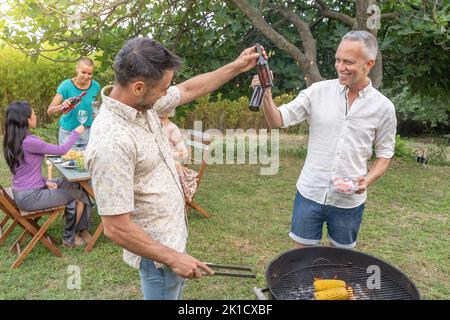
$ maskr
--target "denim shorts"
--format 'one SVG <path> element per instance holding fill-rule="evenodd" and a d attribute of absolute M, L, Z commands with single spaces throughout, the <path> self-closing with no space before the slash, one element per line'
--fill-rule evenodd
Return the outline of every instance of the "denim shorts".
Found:
<path fill-rule="evenodd" d="M 185 280 L 166 267 L 160 268 L 156 268 L 154 261 L 153 261 L 142 256 L 140 266 L 140 272 L 141 284 L 144 297 L 145 300 L 178 300 L 182 299 L 182 292 L 184 288 L 184 282 Z"/>
<path fill-rule="evenodd" d="M 342 248 L 353 248 L 356 244 L 357 235 L 361 224 L 364 207 L 364 203 L 357 207 L 353 208 L 339 208 L 328 205 L 324 205 L 308 199 L 304 197 L 297 191 L 296 197 L 294 203 L 292 221 L 289 236 L 295 241 L 305 245 L 315 245 L 319 244 L 322 237 L 323 224 L 326 223 L 328 232 L 328 239 L 332 245 Z"/>

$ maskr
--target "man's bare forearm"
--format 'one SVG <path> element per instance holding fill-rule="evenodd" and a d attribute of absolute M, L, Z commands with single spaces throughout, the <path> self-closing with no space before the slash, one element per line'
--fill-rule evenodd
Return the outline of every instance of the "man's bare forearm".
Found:
<path fill-rule="evenodd" d="M 187 103 L 207 94 L 217 89 L 225 83 L 232 79 L 239 73 L 238 69 L 234 67 L 233 63 L 230 63 L 214 71 L 205 73 L 194 77 L 185 81 L 178 85 L 178 86 L 183 93 L 180 105 Z"/>
<path fill-rule="evenodd" d="M 366 182 L 369 187 L 371 185 L 382 176 L 384 175 L 384 174 L 387 170 L 390 164 L 391 160 L 392 159 L 381 158 L 377 158 L 375 161 L 366 177 Z"/>
<path fill-rule="evenodd" d="M 265 94 L 263 98 L 262 106 L 264 113 L 266 119 L 271 129 L 272 128 L 278 128 L 282 126 L 283 124 L 282 117 L 280 112 L 274 102 L 271 95 L 271 91 L 270 89 L 266 89 Z"/>
<path fill-rule="evenodd" d="M 105 234 L 112 240 L 125 249 L 139 256 L 146 257 L 150 259 L 170 266 L 173 264 L 173 260 L 178 253 L 174 250 L 152 239 L 149 235 L 145 233 L 143 229 L 130 219 L 126 221 L 122 220 L 121 223 L 116 223 L 112 224 L 106 219 L 114 219 L 114 217 L 102 218 L 102 221 L 104 222 L 105 230 Z"/>

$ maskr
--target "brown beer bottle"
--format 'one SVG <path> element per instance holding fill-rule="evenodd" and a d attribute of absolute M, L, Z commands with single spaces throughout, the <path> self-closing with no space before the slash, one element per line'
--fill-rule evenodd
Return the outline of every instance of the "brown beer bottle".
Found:
<path fill-rule="evenodd" d="M 249 103 L 249 108 L 250 110 L 255 112 L 259 111 L 264 95 L 265 89 L 264 89 L 259 85 L 258 85 L 254 87 L 253 93 L 251 99 Z"/>
<path fill-rule="evenodd" d="M 262 101 L 264 94 L 264 89 L 273 86 L 272 76 L 267 61 L 264 57 L 261 50 L 260 45 L 256 42 L 255 46 L 259 56 L 257 64 L 257 71 L 260 83 L 260 85 L 255 87 L 251 98 L 249 104 L 249 109 L 252 111 L 259 111 Z"/>

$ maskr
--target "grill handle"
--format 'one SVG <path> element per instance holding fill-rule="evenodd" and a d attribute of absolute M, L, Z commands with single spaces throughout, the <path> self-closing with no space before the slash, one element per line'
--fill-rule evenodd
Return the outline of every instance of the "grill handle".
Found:
<path fill-rule="evenodd" d="M 265 289 L 254 287 L 253 289 L 255 294 L 257 298 L 257 300 L 268 300 L 268 299 L 265 294 L 265 292 L 267 292 L 270 290 L 267 288 L 263 288 Z"/>

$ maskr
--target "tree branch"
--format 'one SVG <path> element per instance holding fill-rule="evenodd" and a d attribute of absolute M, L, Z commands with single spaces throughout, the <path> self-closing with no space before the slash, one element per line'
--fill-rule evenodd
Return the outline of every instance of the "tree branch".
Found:
<path fill-rule="evenodd" d="M 306 67 L 308 62 L 308 60 L 304 53 L 280 34 L 273 29 L 264 19 L 257 10 L 253 7 L 245 0 L 233 0 L 236 6 L 238 6 L 243 12 L 252 22 L 253 26 L 257 28 L 280 49 L 286 52 L 295 60 Z"/>
<path fill-rule="evenodd" d="M 316 42 L 309 29 L 309 25 L 294 13 L 277 6 L 276 8 L 281 14 L 297 28 L 297 32 L 300 34 L 305 52 L 303 52 L 296 46 L 290 42 L 282 35 L 276 31 L 266 22 L 261 14 L 245 0 L 232 0 L 251 21 L 253 26 L 258 29 L 278 48 L 285 52 L 296 61 L 297 61 L 304 74 L 304 79 L 308 86 L 317 81 L 323 80 L 316 62 L 316 47 L 315 49 Z"/>
<path fill-rule="evenodd" d="M 391 13 L 386 13 L 381 15 L 380 18 L 383 19 L 387 20 L 388 19 L 394 19 L 398 17 L 400 15 L 396 12 L 389 12 Z"/>
<path fill-rule="evenodd" d="M 309 28 L 309 24 L 304 21 L 297 15 L 292 11 L 288 9 L 280 7 L 276 9 L 282 16 L 293 24 L 297 31 L 297 32 L 302 40 L 304 50 L 304 54 L 311 60 L 315 62 L 316 58 L 316 41 L 311 32 Z"/>
<path fill-rule="evenodd" d="M 320 16 L 316 21 L 311 22 L 309 26 L 310 30 L 312 30 L 325 18 L 324 16 Z"/>
<path fill-rule="evenodd" d="M 177 48 L 180 41 L 182 34 L 187 30 L 182 26 L 185 24 L 186 20 L 191 12 L 190 12 L 192 8 L 195 3 L 195 1 L 190 0 L 187 5 L 186 10 L 184 13 L 183 17 L 181 19 L 181 24 L 172 46 L 171 49 L 173 51 Z"/>
<path fill-rule="evenodd" d="M 136 7 L 131 11 L 115 20 L 111 25 L 107 25 L 108 20 L 109 20 L 120 6 L 127 3 L 127 0 L 114 1 L 113 3 L 109 2 L 107 6 L 102 8 L 99 12 L 92 12 L 89 14 L 83 15 L 83 20 L 87 20 L 88 17 L 92 18 L 93 16 L 97 21 L 100 15 L 106 15 L 96 26 L 96 27 L 81 35 L 74 34 L 73 38 L 64 37 L 59 40 L 62 44 L 56 47 L 45 49 L 41 47 L 37 49 L 28 49 L 24 46 L 14 47 L 28 55 L 39 55 L 46 59 L 56 62 L 71 62 L 74 60 L 60 60 L 51 58 L 43 54 L 44 53 L 69 48 L 75 43 L 83 43 L 91 37 L 99 34 L 102 28 L 106 27 L 110 30 L 116 26 L 119 23 L 127 19 L 132 17 L 142 10 L 144 3 L 142 0 L 138 1 Z M 40 9 L 44 12 L 52 11 L 61 18 L 67 17 L 67 14 L 49 6 L 50 7 L 45 8 L 41 6 Z M 91 47 L 86 50 L 82 50 L 83 56 L 87 52 L 93 51 Z M 49 40 L 45 37 L 40 39 L 40 43 Z M 13 46 L 11 42 L 4 39 L 12 46 Z M 53 33 L 51 37 L 55 36 Z"/>
<path fill-rule="evenodd" d="M 357 22 L 356 19 L 349 16 L 343 13 L 337 12 L 329 9 L 325 2 L 321 0 L 314 0 L 315 2 L 313 6 L 317 9 L 322 16 L 329 18 L 338 20 L 351 27 L 353 29 Z"/>

